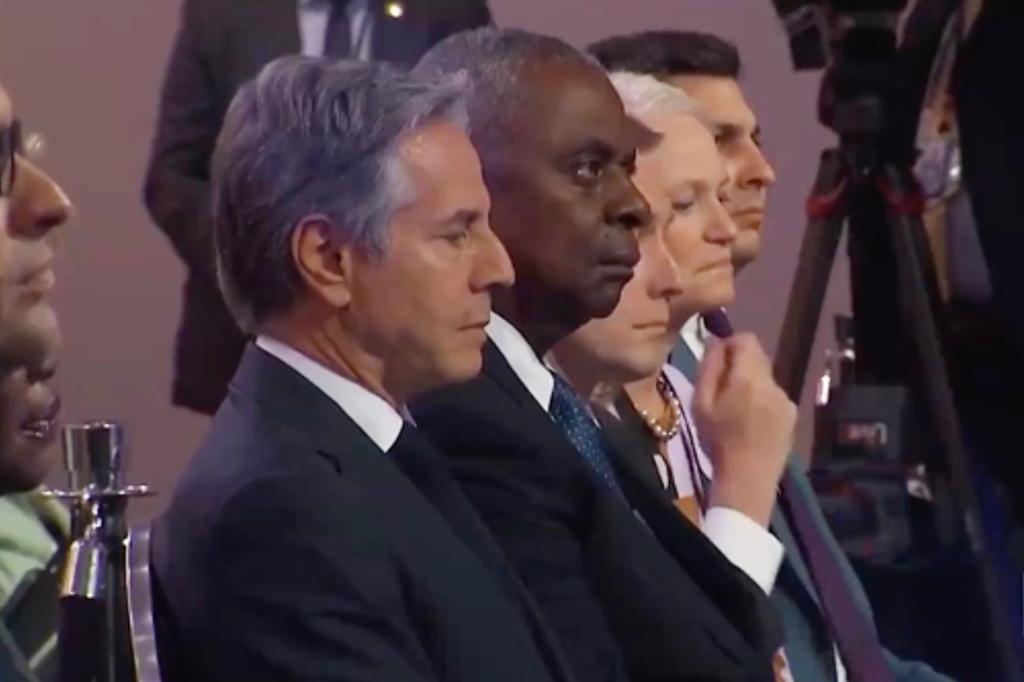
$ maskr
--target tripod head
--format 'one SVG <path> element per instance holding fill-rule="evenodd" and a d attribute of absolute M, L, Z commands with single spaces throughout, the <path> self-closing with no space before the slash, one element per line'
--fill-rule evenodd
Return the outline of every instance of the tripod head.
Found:
<path fill-rule="evenodd" d="M 818 117 L 820 122 L 838 134 L 841 149 L 852 167 L 867 176 L 885 162 L 908 167 L 914 158 L 913 131 L 918 112 L 913 90 L 907 87 L 904 69 L 898 51 L 897 30 L 909 0 L 772 0 L 788 34 L 794 67 L 798 70 L 825 69 L 818 100 Z"/>

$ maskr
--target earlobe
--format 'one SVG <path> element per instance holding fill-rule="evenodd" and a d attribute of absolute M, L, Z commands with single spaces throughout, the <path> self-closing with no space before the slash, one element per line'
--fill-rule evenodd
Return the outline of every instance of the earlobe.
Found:
<path fill-rule="evenodd" d="M 292 231 L 290 242 L 291 257 L 301 280 L 309 292 L 333 308 L 341 308 L 347 305 L 350 299 L 351 257 L 351 247 L 339 241 L 330 218 L 322 215 L 306 216 Z"/>

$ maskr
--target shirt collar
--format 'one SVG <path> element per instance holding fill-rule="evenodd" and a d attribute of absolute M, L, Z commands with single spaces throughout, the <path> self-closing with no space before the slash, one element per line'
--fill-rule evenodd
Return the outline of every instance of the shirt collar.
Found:
<path fill-rule="evenodd" d="M 485 332 L 505 358 L 513 371 L 530 393 L 545 411 L 549 410 L 554 387 L 554 378 L 549 370 L 535 353 L 521 333 L 510 323 L 499 315 L 493 312 Z"/>
<path fill-rule="evenodd" d="M 256 341 L 257 346 L 293 369 L 328 396 L 385 453 L 396 443 L 403 425 L 403 418 L 399 412 L 382 398 L 359 384 L 336 373 L 284 343 L 267 336 L 259 336 Z"/>
<path fill-rule="evenodd" d="M 705 353 L 707 340 L 707 331 L 700 315 L 694 315 L 685 322 L 680 331 L 680 336 L 682 340 L 690 350 L 698 362 L 703 359 Z"/>

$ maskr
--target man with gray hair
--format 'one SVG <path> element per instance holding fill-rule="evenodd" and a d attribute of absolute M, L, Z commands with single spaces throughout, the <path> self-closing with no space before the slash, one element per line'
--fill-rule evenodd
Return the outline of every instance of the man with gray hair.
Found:
<path fill-rule="evenodd" d="M 470 379 L 479 372 L 492 289 L 513 282 L 508 255 L 487 224 L 490 204 L 476 155 L 466 135 L 462 87 L 458 82 L 427 82 L 371 64 L 292 57 L 273 62 L 239 91 L 228 113 L 213 159 L 214 213 L 221 288 L 239 323 L 254 336 L 205 441 L 186 468 L 167 512 L 154 530 L 153 559 L 165 613 L 160 613 L 166 667 L 181 680 L 569 680 L 569 675 L 538 613 L 436 453 L 403 418 L 410 397 L 441 384 Z"/>
<path fill-rule="evenodd" d="M 515 286 L 497 294 L 480 379 L 438 390 L 412 403 L 411 409 L 420 427 L 448 457 L 457 478 L 493 532 L 560 638 L 579 680 L 771 680 L 771 658 L 782 638 L 763 590 L 669 505 L 645 517 L 647 528 L 626 501 L 633 479 L 621 474 L 588 409 L 564 379 L 551 372 L 542 359 L 556 343 L 590 320 L 611 314 L 639 258 L 636 232 L 650 223 L 650 209 L 632 181 L 636 152 L 654 143 L 656 135 L 628 115 L 602 68 L 561 40 L 514 30 L 483 29 L 450 37 L 428 52 L 415 70 L 422 73 L 466 71 L 471 82 L 470 134 L 480 156 L 492 202 L 491 220 L 517 271 Z M 739 391 L 732 370 L 708 378 L 717 389 L 716 418 L 728 422 L 727 413 L 744 414 L 764 397 L 760 383 L 749 382 Z M 718 500 L 742 516 L 745 501 L 722 494 Z M 756 535 L 768 533 L 748 519 Z"/>

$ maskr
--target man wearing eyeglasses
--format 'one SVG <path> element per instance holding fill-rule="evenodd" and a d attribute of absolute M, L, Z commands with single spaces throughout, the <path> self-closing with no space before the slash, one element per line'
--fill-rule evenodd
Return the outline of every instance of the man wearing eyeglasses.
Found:
<path fill-rule="evenodd" d="M 188 270 L 176 343 L 172 403 L 200 413 L 212 414 L 221 402 L 241 356 L 245 340 L 218 291 L 209 203 L 209 161 L 227 106 L 239 85 L 277 57 L 292 54 L 385 61 L 409 68 L 428 48 L 449 34 L 491 23 L 486 0 L 262 0 L 253 3 L 228 0 L 184 0 L 181 24 L 173 46 L 162 91 L 155 139 L 145 181 L 144 199 L 152 219 L 165 234 Z"/>
<path fill-rule="evenodd" d="M 5 622 L 0 622 L 0 680 L 56 680 L 54 649 L 56 616 L 56 583 L 46 581 L 57 561 L 55 554 L 68 522 L 59 506 L 41 497 L 37 489 L 52 466 L 53 447 L 60 401 L 47 382 L 53 373 L 61 337 L 49 295 L 54 285 L 53 262 L 55 237 L 72 212 L 69 201 L 56 182 L 24 156 L 20 123 L 14 118 L 12 101 L 0 86 L 0 607 Z"/>

